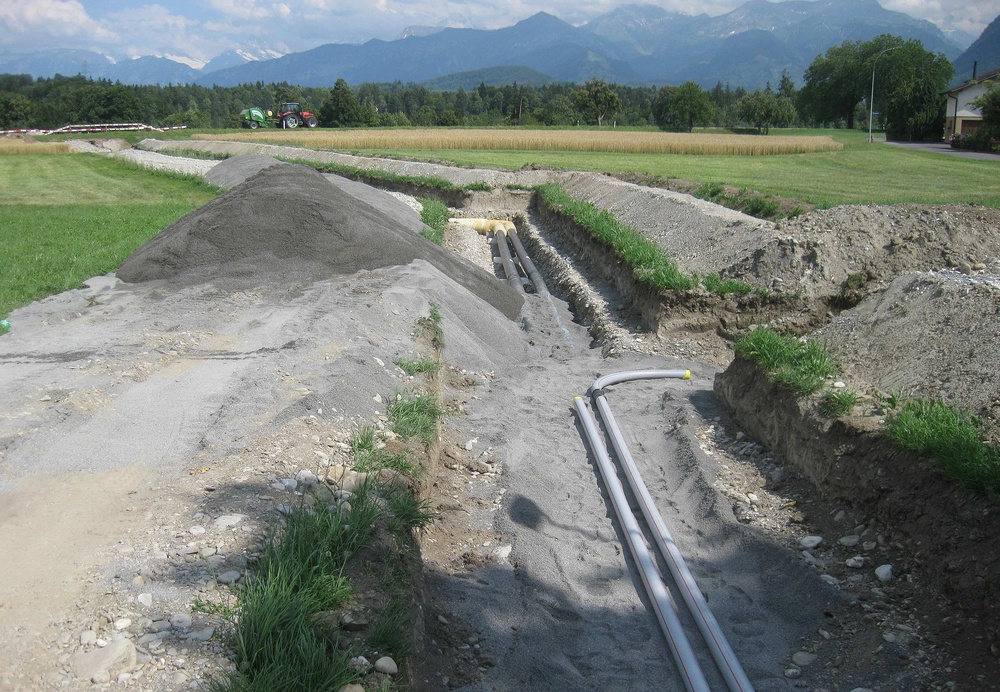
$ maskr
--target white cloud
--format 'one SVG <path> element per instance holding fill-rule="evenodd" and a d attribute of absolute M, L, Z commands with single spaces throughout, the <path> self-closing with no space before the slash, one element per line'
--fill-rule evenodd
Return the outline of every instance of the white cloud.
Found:
<path fill-rule="evenodd" d="M 985 29 L 986 25 L 1000 14 L 1000 0 L 977 0 L 977 2 L 961 3 L 954 0 L 880 0 L 885 8 L 906 13 L 914 17 L 925 18 L 943 28 L 954 28 L 963 30 L 977 37 Z"/>
<path fill-rule="evenodd" d="M 179 60 L 178 56 L 186 56 L 182 61 L 205 62 L 219 52 L 219 39 L 210 32 L 206 32 L 200 22 L 172 12 L 163 6 L 154 4 L 123 10 L 109 14 L 103 21 L 106 25 L 115 27 L 125 39 L 117 46 L 117 50 L 133 57 L 152 54 L 161 55 L 170 55 L 172 59 Z"/>
<path fill-rule="evenodd" d="M 55 46 L 69 48 L 88 48 L 114 42 L 118 38 L 115 33 L 106 29 L 88 15 L 83 5 L 75 0 L 36 0 L 27 2 L 9 1 L 0 4 L 0 46 L 23 49 Z"/>
<path fill-rule="evenodd" d="M 421 25 L 493 29 L 511 25 L 543 10 L 577 26 L 626 2 L 640 2 L 645 0 L 357 0 L 208 0 L 142 5 L 156 0 L 114 0 L 113 4 L 94 0 L 0 0 L 0 49 L 31 50 L 39 47 L 86 48 L 116 55 L 168 54 L 198 61 L 210 59 L 222 51 L 252 42 L 284 52 L 305 50 L 329 42 L 362 42 L 373 38 L 392 39 L 408 26 Z M 1000 13 L 1000 0 L 981 0 L 960 4 L 955 0 L 880 0 L 884 7 L 930 20 L 945 28 L 959 28 L 977 36 L 987 23 Z M 675 13 L 720 15 L 740 5 L 746 0 L 646 0 Z M 119 8 L 132 3 L 132 8 L 114 10 L 105 15 L 95 8 L 109 5 Z"/>

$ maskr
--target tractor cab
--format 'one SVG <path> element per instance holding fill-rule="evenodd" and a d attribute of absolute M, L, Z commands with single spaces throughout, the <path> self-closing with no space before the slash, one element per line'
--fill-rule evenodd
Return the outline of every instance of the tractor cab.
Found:
<path fill-rule="evenodd" d="M 287 128 L 294 128 L 303 125 L 310 128 L 317 127 L 317 118 L 310 112 L 302 111 L 299 102 L 284 102 L 277 105 L 277 109 L 276 118 L 280 127 Z"/>

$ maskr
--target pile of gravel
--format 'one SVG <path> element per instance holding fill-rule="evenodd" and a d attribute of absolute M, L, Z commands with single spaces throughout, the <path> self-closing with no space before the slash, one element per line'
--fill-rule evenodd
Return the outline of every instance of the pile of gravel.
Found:
<path fill-rule="evenodd" d="M 376 206 L 349 193 L 350 186 L 337 187 L 313 169 L 303 165 L 267 165 L 221 196 L 171 225 L 125 260 L 116 274 L 125 282 L 167 280 L 189 286 L 230 276 L 260 276 L 260 281 L 273 281 L 264 277 L 278 270 L 286 280 L 306 281 L 411 263 L 420 259 L 430 263 L 472 293 L 494 306 L 511 320 L 519 316 L 523 296 L 465 260 L 424 239 Z M 387 203 L 400 203 L 386 195 Z"/>

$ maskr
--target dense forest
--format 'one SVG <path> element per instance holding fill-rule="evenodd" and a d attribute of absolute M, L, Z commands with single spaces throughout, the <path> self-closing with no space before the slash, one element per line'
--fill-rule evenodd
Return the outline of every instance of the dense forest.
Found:
<path fill-rule="evenodd" d="M 281 101 L 297 101 L 320 117 L 320 126 L 533 126 L 537 125 L 564 126 L 600 123 L 611 126 L 661 125 L 668 129 L 690 129 L 678 118 L 676 128 L 659 121 L 654 110 L 658 97 L 662 117 L 665 92 L 680 87 L 636 87 L 605 84 L 597 80 L 584 86 L 570 84 L 481 86 L 471 90 L 433 91 L 419 84 L 361 84 L 350 88 L 341 80 L 329 88 L 300 87 L 295 85 L 254 83 L 234 87 L 172 86 L 135 86 L 88 79 L 82 76 L 33 79 L 26 75 L 0 75 L 0 128 L 53 128 L 72 123 L 139 122 L 160 126 L 183 124 L 195 128 L 239 127 L 239 111 L 254 105 L 268 108 Z M 694 124 L 732 127 L 741 123 L 736 105 L 748 92 L 721 84 L 709 91 L 698 90 L 712 105 Z M 612 97 L 607 118 L 597 116 L 581 96 L 591 87 Z"/>

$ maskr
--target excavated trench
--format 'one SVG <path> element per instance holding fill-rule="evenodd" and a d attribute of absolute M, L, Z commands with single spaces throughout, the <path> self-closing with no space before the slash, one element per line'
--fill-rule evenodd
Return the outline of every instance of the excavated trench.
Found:
<path fill-rule="evenodd" d="M 722 297 L 702 290 L 666 295 L 648 288 L 605 246 L 529 193 L 495 186 L 493 192 L 453 192 L 445 199 L 456 215 L 511 219 L 552 294 L 572 312 L 564 315 L 529 295 L 522 325 L 532 348 L 564 360 L 596 345 L 603 360 L 581 360 L 579 376 L 647 355 L 680 359 L 710 378 L 732 361 L 731 340 L 756 323 L 802 334 L 823 327 L 844 366 L 846 383 L 861 392 L 863 404 L 844 422 L 817 419 L 813 402 L 789 404 L 752 365 L 739 359 L 716 379 L 715 394 L 666 391 L 658 408 L 633 404 L 635 417 L 655 429 L 662 425 L 681 441 L 668 452 L 685 460 L 685 479 L 661 478 L 660 503 L 672 506 L 690 493 L 692 483 L 709 486 L 694 514 L 752 527 L 740 540 L 762 541 L 757 555 L 770 555 L 750 572 L 789 584 L 784 604 L 769 592 L 740 607 L 732 594 L 758 588 L 736 578 L 734 565 L 707 573 L 730 624 L 747 637 L 736 649 L 760 648 L 752 673 L 760 689 L 877 687 L 889 689 L 989 689 L 998 659 L 1000 638 L 993 624 L 1000 542 L 993 518 L 999 508 L 993 498 L 972 496 L 942 478 L 925 460 L 882 449 L 877 371 L 927 371 L 933 391 L 947 397 L 1000 361 L 996 338 L 977 349 L 963 342 L 952 349 L 949 334 L 986 327 L 979 340 L 1000 334 L 991 282 L 1000 272 L 1000 216 L 983 208 L 842 207 L 776 226 L 729 217 L 679 240 L 670 235 L 669 204 L 686 203 L 622 181 L 606 182 L 593 175 L 560 174 L 560 182 L 624 218 L 649 220 L 647 233 L 691 269 L 746 280 L 771 292 Z M 546 649 L 546 633 L 562 629 L 583 638 L 579 617 L 596 629 L 634 625 L 605 619 L 604 611 L 575 609 L 558 597 L 544 603 L 549 629 L 534 621 L 466 632 L 457 624 L 497 616 L 493 611 L 537 608 L 525 593 L 541 589 L 536 577 L 558 571 L 573 588 L 595 595 L 565 562 L 552 565 L 531 556 L 546 547 L 535 535 L 576 546 L 580 516 L 543 503 L 568 481 L 555 471 L 586 456 L 571 436 L 538 451 L 512 431 L 519 425 L 549 433 L 566 422 L 564 409 L 575 389 L 563 374 L 530 365 L 522 387 L 496 382 L 469 388 L 468 375 L 453 373 L 450 391 L 478 391 L 455 404 L 469 416 L 456 422 L 458 436 L 486 439 L 511 475 L 505 482 L 510 518 L 495 523 L 489 489 L 481 490 L 479 509 L 464 507 L 465 519 L 480 521 L 484 546 L 504 533 L 521 536 L 510 555 L 513 576 L 471 547 L 460 559 L 474 575 L 455 581 L 435 572 L 429 576 L 428 637 L 455 642 L 456 630 L 493 645 L 494 659 L 445 655 L 463 689 L 484 689 L 505 677 L 492 671 L 508 667 L 511 690 L 547 680 L 612 682 L 639 670 L 652 650 L 648 641 L 632 641 L 637 659 L 616 672 L 588 667 L 588 652 L 569 646 L 555 669 L 533 664 L 530 656 Z M 778 647 L 739 615 L 764 605 L 782 620 L 787 641 Z M 530 467 L 546 487 L 540 492 L 520 484 L 518 458 L 540 452 L 560 462 Z M 984 415 L 1000 402 L 994 387 L 963 403 Z M 806 595 L 827 599 L 825 624 L 811 621 Z M 882 345 L 895 328 L 914 333 L 912 346 Z M 941 362 L 917 363 L 911 354 L 932 341 Z M 820 546 L 803 555 L 798 541 L 806 532 L 825 536 Z M 897 284 L 897 273 L 919 269 L 922 289 Z M 592 490 L 587 476 L 573 481 L 565 503 Z M 879 582 L 872 569 L 885 562 L 893 563 L 893 580 Z M 482 414 L 475 413 L 476 400 L 487 395 L 502 403 Z M 687 538 L 698 544 L 716 539 L 686 524 Z M 472 589 L 474 580 L 488 580 L 497 602 Z M 950 299 L 947 321 L 935 323 L 928 316 Z M 811 668 L 792 656 L 798 647 L 820 661 Z M 592 343 L 583 345 L 569 320 L 586 326 Z M 908 393 L 921 394 L 921 377 L 907 377 Z M 937 271 L 950 267 L 964 272 L 965 284 Z M 962 317 L 969 301 L 994 307 Z M 525 410 L 505 411 L 515 397 L 525 397 Z M 848 346 L 862 331 L 871 349 Z M 815 580 L 816 571 L 834 588 L 828 591 Z M 844 564 L 860 555 L 864 570 Z M 498 282 L 504 271 L 487 259 Z M 433 189 L 405 190 L 433 197 Z M 610 574 L 618 566 L 599 562 Z M 460 170 L 464 182 L 475 172 Z"/>
<path fill-rule="evenodd" d="M 816 332 L 834 321 L 833 334 L 844 320 L 857 320 L 886 289 L 907 292 L 913 288 L 893 289 L 896 283 L 926 282 L 938 295 L 948 292 L 937 285 L 959 281 L 949 275 L 908 275 L 900 279 L 884 274 L 865 287 L 876 275 L 869 271 L 862 282 L 845 282 L 844 289 L 828 296 L 784 295 L 719 296 L 703 290 L 681 293 L 661 292 L 642 284 L 612 250 L 563 214 L 534 200 L 494 212 L 498 217 L 513 220 L 552 292 L 569 304 L 577 320 L 586 325 L 605 355 L 631 350 L 686 354 L 683 346 L 694 344 L 694 357 L 728 368 L 716 377 L 715 393 L 748 435 L 770 449 L 809 482 L 817 504 L 830 507 L 829 516 L 810 515 L 817 531 L 851 535 L 850 520 L 831 521 L 831 516 L 853 515 L 868 564 L 891 560 L 897 579 L 906 579 L 905 598 L 926 599 L 919 609 L 923 630 L 948 643 L 969 689 L 987 689 L 990 669 L 996 664 L 1000 631 L 995 624 L 1000 594 L 1000 532 L 992 518 L 1000 508 L 994 497 L 979 495 L 944 477 L 931 460 L 897 448 L 879 426 L 886 410 L 878 405 L 881 390 L 869 384 L 878 378 L 857 363 L 847 371 L 862 392 L 862 410 L 837 421 L 819 415 L 816 396 L 803 402 L 776 385 L 754 364 L 741 357 L 732 362 L 731 342 L 753 325 L 768 324 L 797 334 Z M 847 573 L 832 578 L 847 593 L 861 600 L 869 614 L 892 610 L 889 585 Z M 998 336 L 996 279 L 964 280 L 982 293 L 976 306 L 966 305 L 973 322 L 989 324 L 984 337 Z M 995 424 L 1000 406 L 1000 388 L 985 393 L 986 409 L 967 403 Z M 808 557 L 832 575 L 822 562 L 836 559 L 836 551 L 816 549 Z M 488 194 L 480 193 L 468 203 L 477 210 L 498 207 Z M 960 316 L 944 316 L 943 324 L 962 323 Z M 843 361 L 854 355 L 843 347 L 837 355 Z M 911 383 L 923 380 L 914 372 L 906 376 Z M 837 323 L 838 315 L 862 304 Z M 963 364 L 966 372 L 975 373 L 976 365 Z M 947 253 L 943 266 L 956 266 Z M 952 379 L 942 371 L 929 374 Z M 890 617 L 879 618 L 891 628 Z M 908 393 L 921 395 L 916 385 Z M 780 489 L 781 481 L 767 484 Z"/>

